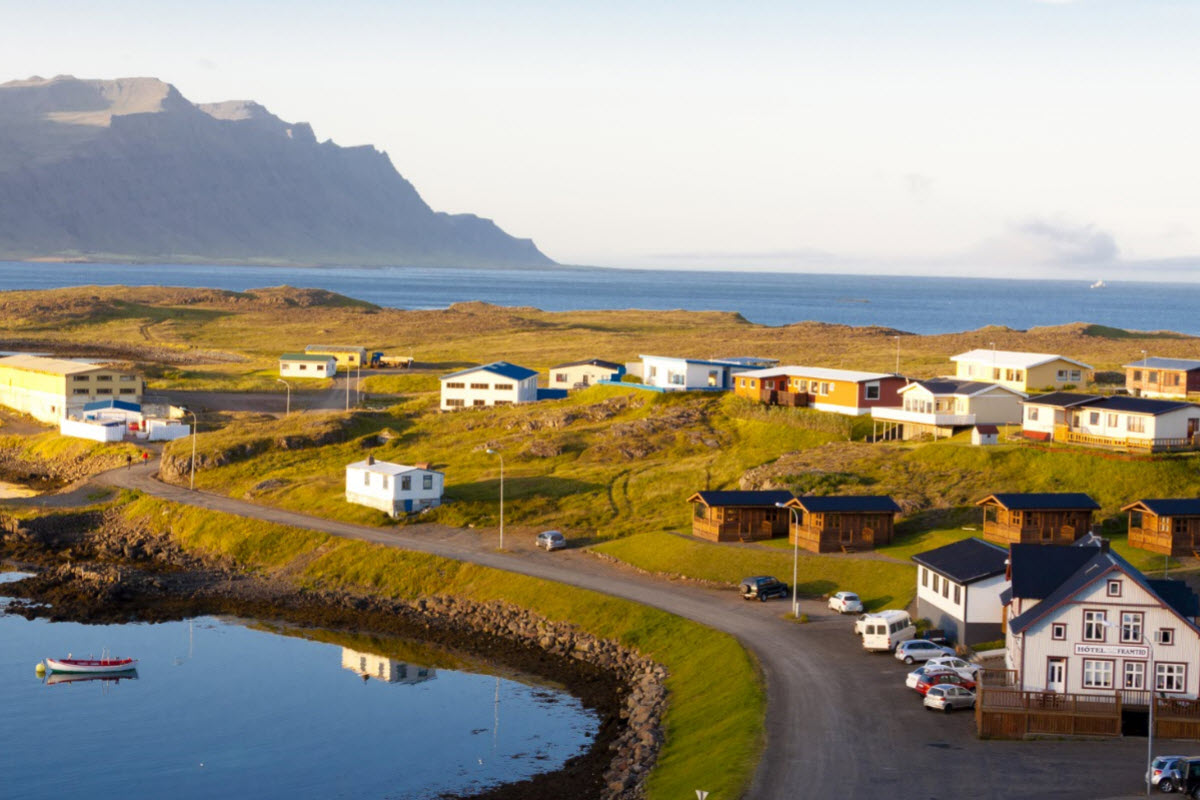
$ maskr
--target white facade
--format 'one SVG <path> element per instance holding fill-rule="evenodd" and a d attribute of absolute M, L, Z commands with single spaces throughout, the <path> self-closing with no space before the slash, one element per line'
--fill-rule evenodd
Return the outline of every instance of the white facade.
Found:
<path fill-rule="evenodd" d="M 165 419 L 152 418 L 145 421 L 148 441 L 170 441 L 189 436 L 191 432 L 191 426 L 187 424 Z"/>
<path fill-rule="evenodd" d="M 337 359 L 331 355 L 303 354 L 285 354 L 279 358 L 279 373 L 281 377 L 304 378 L 326 378 L 335 376 L 337 371 Z"/>
<path fill-rule="evenodd" d="M 99 421 L 83 421 L 64 417 L 60 422 L 60 431 L 62 435 L 102 442 L 118 442 L 123 440 L 125 431 L 124 423 L 116 421 L 103 422 Z"/>
<path fill-rule="evenodd" d="M 732 375 L 754 370 L 777 362 L 759 359 L 719 360 L 708 360 L 642 355 L 642 380 L 644 384 L 671 391 L 720 390 L 732 390 L 734 386 Z"/>
<path fill-rule="evenodd" d="M 444 474 L 438 471 L 411 466 L 378 461 L 369 459 L 351 464 L 346 467 L 346 499 L 350 502 L 378 509 L 394 517 L 435 507 L 441 504 L 444 486 Z"/>
<path fill-rule="evenodd" d="M 375 654 L 343 648 L 341 662 L 342 667 L 355 673 L 365 679 L 369 678 L 389 683 L 406 684 L 410 685 L 432 680 L 436 677 L 436 669 L 400 661 Z"/>
<path fill-rule="evenodd" d="M 1052 437 L 1056 426 L 1069 426 L 1071 432 L 1100 437 L 1151 441 L 1163 439 L 1186 439 L 1193 434 L 1200 416 L 1200 406 L 1189 405 L 1159 414 L 1107 409 L 1102 400 L 1093 407 L 1085 404 L 1067 408 L 1039 404 L 1034 400 L 1025 401 L 1023 415 L 1023 430 Z"/>
<path fill-rule="evenodd" d="M 604 363 L 583 362 L 558 365 L 549 369 L 549 387 L 554 388 L 565 389 L 582 388 L 590 386 L 601 380 L 619 380 L 625 371 L 623 366 L 615 364 L 607 365 Z"/>
<path fill-rule="evenodd" d="M 492 364 L 458 372 L 441 377 L 441 409 L 446 410 L 537 402 L 537 372 L 503 362 Z"/>
<path fill-rule="evenodd" d="M 930 619 L 933 627 L 945 630 L 952 639 L 969 644 L 1001 638 L 1005 610 L 1000 596 L 1009 584 L 1003 573 L 965 584 L 956 581 L 922 564 L 918 568 L 917 600 L 919 616 Z"/>

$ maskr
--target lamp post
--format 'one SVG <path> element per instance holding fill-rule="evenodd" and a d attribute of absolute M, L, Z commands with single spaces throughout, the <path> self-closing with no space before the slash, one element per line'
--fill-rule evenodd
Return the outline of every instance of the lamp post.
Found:
<path fill-rule="evenodd" d="M 504 460 L 502 454 L 496 450 L 490 448 L 485 451 L 489 454 L 495 455 L 499 458 L 500 462 L 499 512 L 500 512 L 499 539 L 499 549 L 503 551 L 504 531 Z"/>
<path fill-rule="evenodd" d="M 277 378 L 276 381 L 284 384 L 287 389 L 285 413 L 285 417 L 290 416 L 290 384 L 281 378 Z"/>
<path fill-rule="evenodd" d="M 1154 669 L 1153 644 L 1139 628 L 1139 636 L 1147 651 L 1147 664 L 1144 684 L 1150 687 L 1148 693 L 1148 720 L 1146 770 L 1145 785 L 1147 798 L 1151 793 L 1151 769 L 1153 761 L 1154 715 L 1155 702 L 1156 678 Z M 1105 620 L 1101 623 L 1107 628 L 1119 629 L 1121 627 L 1116 623 Z"/>
<path fill-rule="evenodd" d="M 193 411 L 183 408 L 184 412 L 191 415 L 193 420 L 192 431 L 192 450 L 190 462 L 190 484 L 189 489 L 194 491 L 194 483 L 196 452 L 196 439 L 198 423 L 196 416 Z"/>
<path fill-rule="evenodd" d="M 793 524 L 789 531 L 792 536 L 794 545 L 793 554 L 792 595 L 792 613 L 795 618 L 799 617 L 797 586 L 798 570 L 798 532 L 799 521 L 796 509 L 781 502 L 777 502 L 775 507 L 788 509 L 789 513 L 789 521 Z"/>
<path fill-rule="evenodd" d="M 891 338 L 894 338 L 896 343 L 895 372 L 896 375 L 899 376 L 900 354 L 900 335 L 895 335 Z"/>

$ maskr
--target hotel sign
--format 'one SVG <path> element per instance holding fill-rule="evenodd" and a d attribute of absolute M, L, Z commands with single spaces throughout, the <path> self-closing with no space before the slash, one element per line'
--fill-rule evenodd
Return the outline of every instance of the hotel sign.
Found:
<path fill-rule="evenodd" d="M 1149 658 L 1150 653 L 1148 647 L 1137 645 L 1116 645 L 1077 643 L 1074 650 L 1075 655 L 1090 656 L 1105 656 L 1144 659 Z"/>

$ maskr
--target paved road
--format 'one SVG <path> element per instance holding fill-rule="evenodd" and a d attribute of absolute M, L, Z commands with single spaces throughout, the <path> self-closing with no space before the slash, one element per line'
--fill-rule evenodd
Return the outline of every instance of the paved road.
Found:
<path fill-rule="evenodd" d="M 531 547 L 530 535 L 506 537 L 507 553 L 496 552 L 494 536 L 433 525 L 411 525 L 399 530 L 387 530 L 328 520 L 164 484 L 153 478 L 154 464 L 98 475 L 97 483 L 136 489 L 172 501 L 471 562 L 569 584 L 650 605 L 733 634 L 759 658 L 767 684 L 766 751 L 747 797 L 751 800 L 779 800 L 783 798 L 1077 798 L 1081 800 L 1139 794 L 1146 739 L 1107 741 L 983 742 L 974 737 L 971 714 L 943 715 L 924 711 L 918 697 L 902 683 L 908 668 L 888 655 L 865 654 L 853 634 L 850 620 L 830 613 L 817 601 L 802 601 L 802 610 L 813 619 L 807 626 L 785 622 L 786 603 L 746 603 L 733 591 L 708 589 L 655 579 L 613 565 L 579 551 L 542 552 Z M 1161 751 L 1191 752 L 1195 746 L 1165 743 Z"/>

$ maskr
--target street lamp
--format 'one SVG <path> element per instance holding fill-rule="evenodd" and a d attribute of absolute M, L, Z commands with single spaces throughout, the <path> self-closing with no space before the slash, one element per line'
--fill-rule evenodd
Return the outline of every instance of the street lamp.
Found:
<path fill-rule="evenodd" d="M 287 397 L 286 404 L 285 417 L 290 416 L 290 384 L 281 378 L 277 378 L 276 381 L 284 384 L 287 389 Z"/>
<path fill-rule="evenodd" d="M 1148 699 L 1148 736 L 1146 770 L 1146 796 L 1149 797 L 1151 793 L 1151 779 L 1153 756 L 1154 716 L 1156 681 L 1156 677 L 1154 669 L 1153 646 L 1150 640 L 1146 637 L 1144 632 L 1139 629 L 1139 635 L 1142 642 L 1147 647 L 1147 664 L 1144 685 L 1149 686 Z M 1119 629 L 1120 626 L 1116 623 L 1105 620 L 1101 623 L 1107 628 Z"/>
<path fill-rule="evenodd" d="M 502 454 L 496 450 L 490 448 L 485 451 L 489 454 L 496 455 L 500 461 L 500 476 L 499 499 L 500 522 L 499 529 L 499 549 L 503 551 L 504 531 L 504 460 Z"/>
<path fill-rule="evenodd" d="M 900 356 L 900 335 L 895 335 L 891 338 L 894 338 L 896 342 L 895 373 L 898 377 L 899 374 Z"/>
<path fill-rule="evenodd" d="M 793 523 L 789 531 L 792 535 L 794 547 L 793 558 L 792 589 L 792 613 L 795 618 L 799 618 L 799 612 L 797 588 L 798 568 L 798 556 L 799 522 L 797 510 L 785 503 L 777 502 L 775 507 L 786 508 L 789 512 L 789 521 Z"/>
<path fill-rule="evenodd" d="M 194 483 L 196 452 L 196 439 L 198 423 L 195 413 L 186 408 L 182 408 L 184 412 L 191 415 L 193 420 L 192 431 L 192 452 L 190 462 L 190 490 L 194 491 Z"/>

